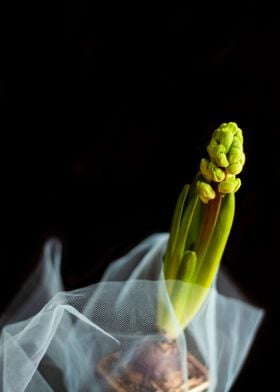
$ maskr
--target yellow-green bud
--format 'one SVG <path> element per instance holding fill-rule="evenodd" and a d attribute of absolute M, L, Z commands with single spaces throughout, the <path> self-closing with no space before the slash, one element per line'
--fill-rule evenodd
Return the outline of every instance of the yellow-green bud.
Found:
<path fill-rule="evenodd" d="M 237 133 L 236 131 L 235 137 L 241 144 L 242 146 L 243 144 L 243 137 L 242 130 L 239 128 L 237 128 Z"/>
<path fill-rule="evenodd" d="M 224 168 L 228 166 L 229 164 L 226 153 L 226 149 L 224 145 L 220 144 L 219 146 L 218 144 L 215 150 L 215 155 L 213 160 L 217 163 L 217 165 Z"/>
<path fill-rule="evenodd" d="M 241 159 L 242 154 L 242 150 L 239 149 L 235 147 L 232 147 L 229 152 L 228 159 L 230 164 L 233 163 L 238 163 Z"/>
<path fill-rule="evenodd" d="M 218 187 L 218 191 L 221 193 L 233 193 L 237 191 L 240 187 L 241 185 L 241 181 L 239 178 L 235 178 L 235 176 L 232 176 L 228 178 L 220 183 L 219 183 Z"/>
<path fill-rule="evenodd" d="M 207 149 L 207 151 L 212 161 L 214 161 L 218 166 L 223 167 L 227 167 L 229 163 L 226 154 L 226 150 L 225 146 L 221 144 L 217 144 L 217 142 L 216 141 L 212 139 L 212 140 L 208 146 Z"/>
<path fill-rule="evenodd" d="M 213 200 L 216 196 L 216 194 L 214 190 L 211 185 L 202 181 L 199 181 L 198 184 L 199 194 L 200 198 L 203 203 L 208 204 L 209 200 Z"/>
<path fill-rule="evenodd" d="M 233 163 L 231 164 L 225 169 L 227 174 L 237 175 L 238 174 L 242 171 L 243 165 L 239 162 L 237 163 Z"/>
<path fill-rule="evenodd" d="M 209 162 L 208 167 L 209 172 L 211 173 L 211 177 L 213 181 L 218 182 L 224 181 L 225 175 L 224 171 L 220 168 L 213 162 Z"/>
<path fill-rule="evenodd" d="M 212 179 L 211 175 L 208 169 L 208 167 L 209 161 L 207 159 L 203 158 L 202 160 L 201 158 L 200 167 L 200 171 L 202 175 L 203 175 L 206 180 L 210 182 Z"/>
<path fill-rule="evenodd" d="M 207 159 L 203 158 L 201 161 L 200 168 L 201 173 L 205 178 L 207 181 L 211 181 L 220 182 L 224 180 L 225 176 L 225 175 L 224 171 L 220 168 L 212 161 L 209 162 Z"/>
<path fill-rule="evenodd" d="M 222 129 L 219 136 L 219 143 L 224 146 L 226 152 L 228 152 L 232 144 L 234 136 L 230 131 L 229 133 L 226 129 Z"/>
<path fill-rule="evenodd" d="M 207 147 L 207 151 L 209 155 L 210 158 L 213 159 L 215 158 L 216 154 L 216 148 L 218 145 L 218 144 L 214 138 L 212 138 L 208 146 Z"/>

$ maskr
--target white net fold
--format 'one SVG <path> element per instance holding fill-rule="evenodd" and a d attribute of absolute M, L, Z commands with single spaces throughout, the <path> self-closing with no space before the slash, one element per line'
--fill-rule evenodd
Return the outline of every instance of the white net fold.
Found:
<path fill-rule="evenodd" d="M 98 370 L 103 360 L 116 352 L 122 355 L 115 362 L 115 367 L 129 365 L 139 347 L 152 347 L 153 342 L 162 338 L 156 327 L 158 297 L 169 314 L 170 320 L 177 328 L 177 322 L 170 303 L 162 273 L 162 260 L 166 247 L 168 235 L 164 233 L 150 236 L 124 256 L 110 265 L 100 283 L 72 291 L 64 291 L 60 269 L 61 257 L 61 243 L 57 240 L 49 240 L 45 246 L 41 261 L 36 270 L 23 287 L 7 310 L 0 318 L 0 373 L 1 379 L 0 390 L 6 392 L 18 392 L 25 391 L 34 392 L 57 391 L 81 392 L 91 391 L 96 392 L 110 390 L 108 382 Z M 239 299 L 224 296 L 214 287 L 209 290 L 206 301 L 185 332 L 178 334 L 176 344 L 179 354 L 181 371 L 184 379 L 188 379 L 187 353 L 191 353 L 203 363 L 208 370 L 210 383 L 207 391 L 224 392 L 229 390 L 238 374 L 247 355 L 262 318 L 263 312 Z M 221 271 L 218 278 L 223 279 Z M 179 285 L 187 283 L 172 282 Z"/>

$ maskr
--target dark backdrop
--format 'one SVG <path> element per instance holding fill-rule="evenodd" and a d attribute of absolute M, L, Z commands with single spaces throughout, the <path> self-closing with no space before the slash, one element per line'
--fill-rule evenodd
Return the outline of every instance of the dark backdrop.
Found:
<path fill-rule="evenodd" d="M 266 308 L 266 316 L 246 364 L 233 390 L 237 391 L 257 390 L 270 390 L 275 386 L 273 356 L 279 349 L 277 317 L 278 295 L 279 191 L 278 135 L 279 131 L 279 13 L 250 1 L 244 1 L 242 6 L 191 5 L 179 8 L 174 5 L 158 6 L 133 5 L 97 6 L 96 2 L 72 0 L 64 3 L 11 6 L 1 14 L 3 44 L 1 54 L 1 195 L 2 248 L 1 273 L 1 307 L 2 311 L 38 261 L 43 242 L 50 236 L 58 236 L 63 242 L 63 271 L 66 287 L 70 289 L 99 280 L 107 264 L 149 234 L 168 230 L 175 201 L 182 186 L 193 179 L 205 146 L 213 129 L 225 121 L 236 121 L 245 133 L 246 165 L 242 178 L 243 184 L 237 196 L 236 219 L 223 261 L 235 281 L 253 304 Z"/>

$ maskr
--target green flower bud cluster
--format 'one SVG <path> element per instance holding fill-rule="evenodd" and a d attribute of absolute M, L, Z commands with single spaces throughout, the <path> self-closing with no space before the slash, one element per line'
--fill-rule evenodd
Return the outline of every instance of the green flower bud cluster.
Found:
<path fill-rule="evenodd" d="M 199 187 L 200 197 L 203 203 L 207 204 L 211 200 L 215 198 L 217 191 L 222 194 L 236 192 L 241 185 L 241 180 L 235 177 L 242 171 L 245 160 L 245 155 L 243 149 L 243 139 L 242 130 L 233 122 L 223 124 L 213 132 L 212 138 L 207 148 L 209 159 L 202 158 L 200 165 L 200 172 L 206 182 L 202 181 L 198 185 Z"/>

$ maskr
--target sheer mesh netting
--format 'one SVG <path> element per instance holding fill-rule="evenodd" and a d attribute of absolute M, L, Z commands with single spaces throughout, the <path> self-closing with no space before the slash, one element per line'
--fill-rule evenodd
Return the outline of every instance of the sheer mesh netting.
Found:
<path fill-rule="evenodd" d="M 1 333 L 0 354 L 1 391 L 9 392 L 34 391 L 83 391 L 136 390 L 191 390 L 190 377 L 191 358 L 205 370 L 205 381 L 209 391 L 228 391 L 237 375 L 248 352 L 262 317 L 262 311 L 247 304 L 243 300 L 227 297 L 219 293 L 216 286 L 210 289 L 205 302 L 197 315 L 184 332 L 180 330 L 167 293 L 166 284 L 162 278 L 162 260 L 168 238 L 168 234 L 157 234 L 148 238 L 133 249 L 125 256 L 111 264 L 100 283 L 72 291 L 64 291 L 60 270 L 61 252 L 61 243 L 56 240 L 51 240 L 46 243 L 41 262 L 0 320 Z M 155 386 L 156 381 L 152 381 L 153 388 L 139 380 L 139 363 L 144 369 L 144 373 L 151 373 L 154 367 L 156 376 L 161 376 L 162 368 L 169 365 L 174 371 L 172 380 L 166 380 L 166 389 Z M 157 329 L 158 299 L 174 330 L 179 330 L 171 344 Z M 161 365 L 157 353 L 163 349 L 177 352 L 170 363 Z M 125 376 L 119 383 L 121 370 L 129 368 L 136 361 L 131 377 Z M 178 376 L 178 388 L 171 385 Z M 179 282 L 170 282 L 176 285 L 188 284 Z"/>

